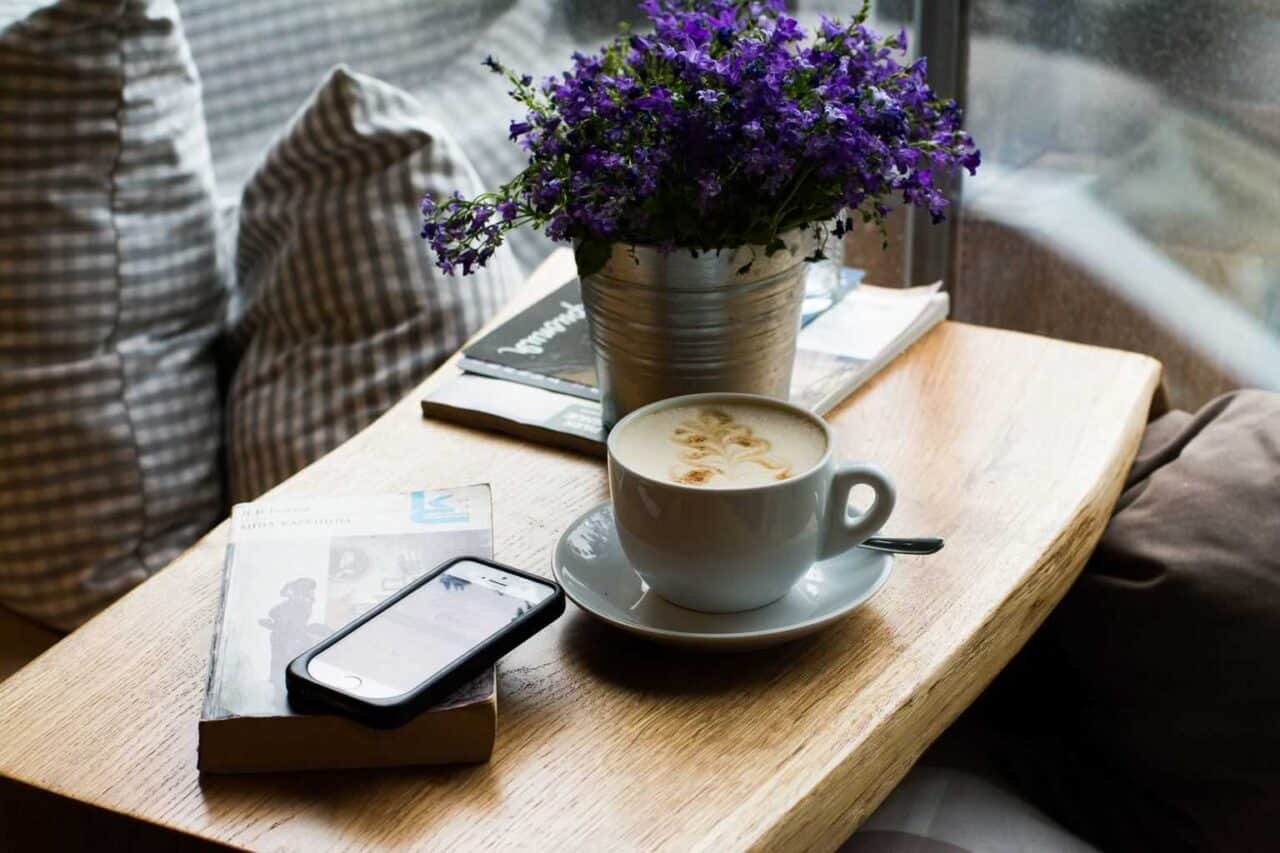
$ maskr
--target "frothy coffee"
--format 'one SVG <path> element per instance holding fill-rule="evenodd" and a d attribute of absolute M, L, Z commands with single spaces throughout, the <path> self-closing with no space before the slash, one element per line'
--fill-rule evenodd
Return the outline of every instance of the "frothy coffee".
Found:
<path fill-rule="evenodd" d="M 650 478 L 685 485 L 712 488 L 736 488 L 778 482 L 810 470 L 826 452 L 826 435 L 820 427 L 807 419 L 773 406 L 736 403 L 691 405 L 660 409 L 627 423 L 614 441 L 614 455 L 626 466 Z"/>

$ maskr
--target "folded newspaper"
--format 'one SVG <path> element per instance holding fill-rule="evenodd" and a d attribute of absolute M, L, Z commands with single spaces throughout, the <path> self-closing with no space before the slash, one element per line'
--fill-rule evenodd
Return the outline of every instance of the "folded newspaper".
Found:
<path fill-rule="evenodd" d="M 464 349 L 458 375 L 435 387 L 422 402 L 423 415 L 498 431 L 599 455 L 603 453 L 605 438 L 586 320 L 577 279 L 565 284 Z M 807 324 L 800 332 L 791 385 L 791 402 L 824 415 L 948 315 L 949 297 L 937 284 L 903 289 L 859 285 Z"/>

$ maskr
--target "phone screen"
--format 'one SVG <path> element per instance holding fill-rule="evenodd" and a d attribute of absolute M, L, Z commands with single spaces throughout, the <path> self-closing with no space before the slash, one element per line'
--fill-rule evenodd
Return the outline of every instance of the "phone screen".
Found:
<path fill-rule="evenodd" d="M 456 563 L 311 659 L 307 670 L 314 679 L 349 694 L 365 698 L 390 698 L 409 692 L 554 594 L 552 588 L 485 564 L 468 560 Z"/>

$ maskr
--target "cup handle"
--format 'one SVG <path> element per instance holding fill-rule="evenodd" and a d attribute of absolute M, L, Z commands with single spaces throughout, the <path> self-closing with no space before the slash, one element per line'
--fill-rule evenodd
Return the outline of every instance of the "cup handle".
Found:
<path fill-rule="evenodd" d="M 888 474 L 875 465 L 858 463 L 841 463 L 832 477 L 829 488 L 825 534 L 820 559 L 833 557 L 859 545 L 883 526 L 892 512 L 896 501 L 896 490 Z M 848 507 L 851 490 L 858 485 L 868 485 L 875 491 L 875 497 L 870 507 L 863 513 L 851 513 Z"/>

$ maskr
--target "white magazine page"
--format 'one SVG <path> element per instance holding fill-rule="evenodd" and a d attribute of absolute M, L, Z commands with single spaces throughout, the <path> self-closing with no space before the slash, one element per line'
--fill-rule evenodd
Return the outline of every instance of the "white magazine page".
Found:
<path fill-rule="evenodd" d="M 798 340 L 798 349 L 828 353 L 866 362 L 874 360 L 878 354 L 888 349 L 921 315 L 941 288 L 941 281 L 933 284 L 914 288 L 894 289 L 863 285 L 855 290 L 803 329 Z"/>
<path fill-rule="evenodd" d="M 870 286 L 861 286 L 802 330 L 797 343 L 797 353 L 791 388 L 791 402 L 822 415 L 843 400 L 898 354 L 946 316 L 950 300 L 938 284 L 906 289 L 893 289 Z"/>

